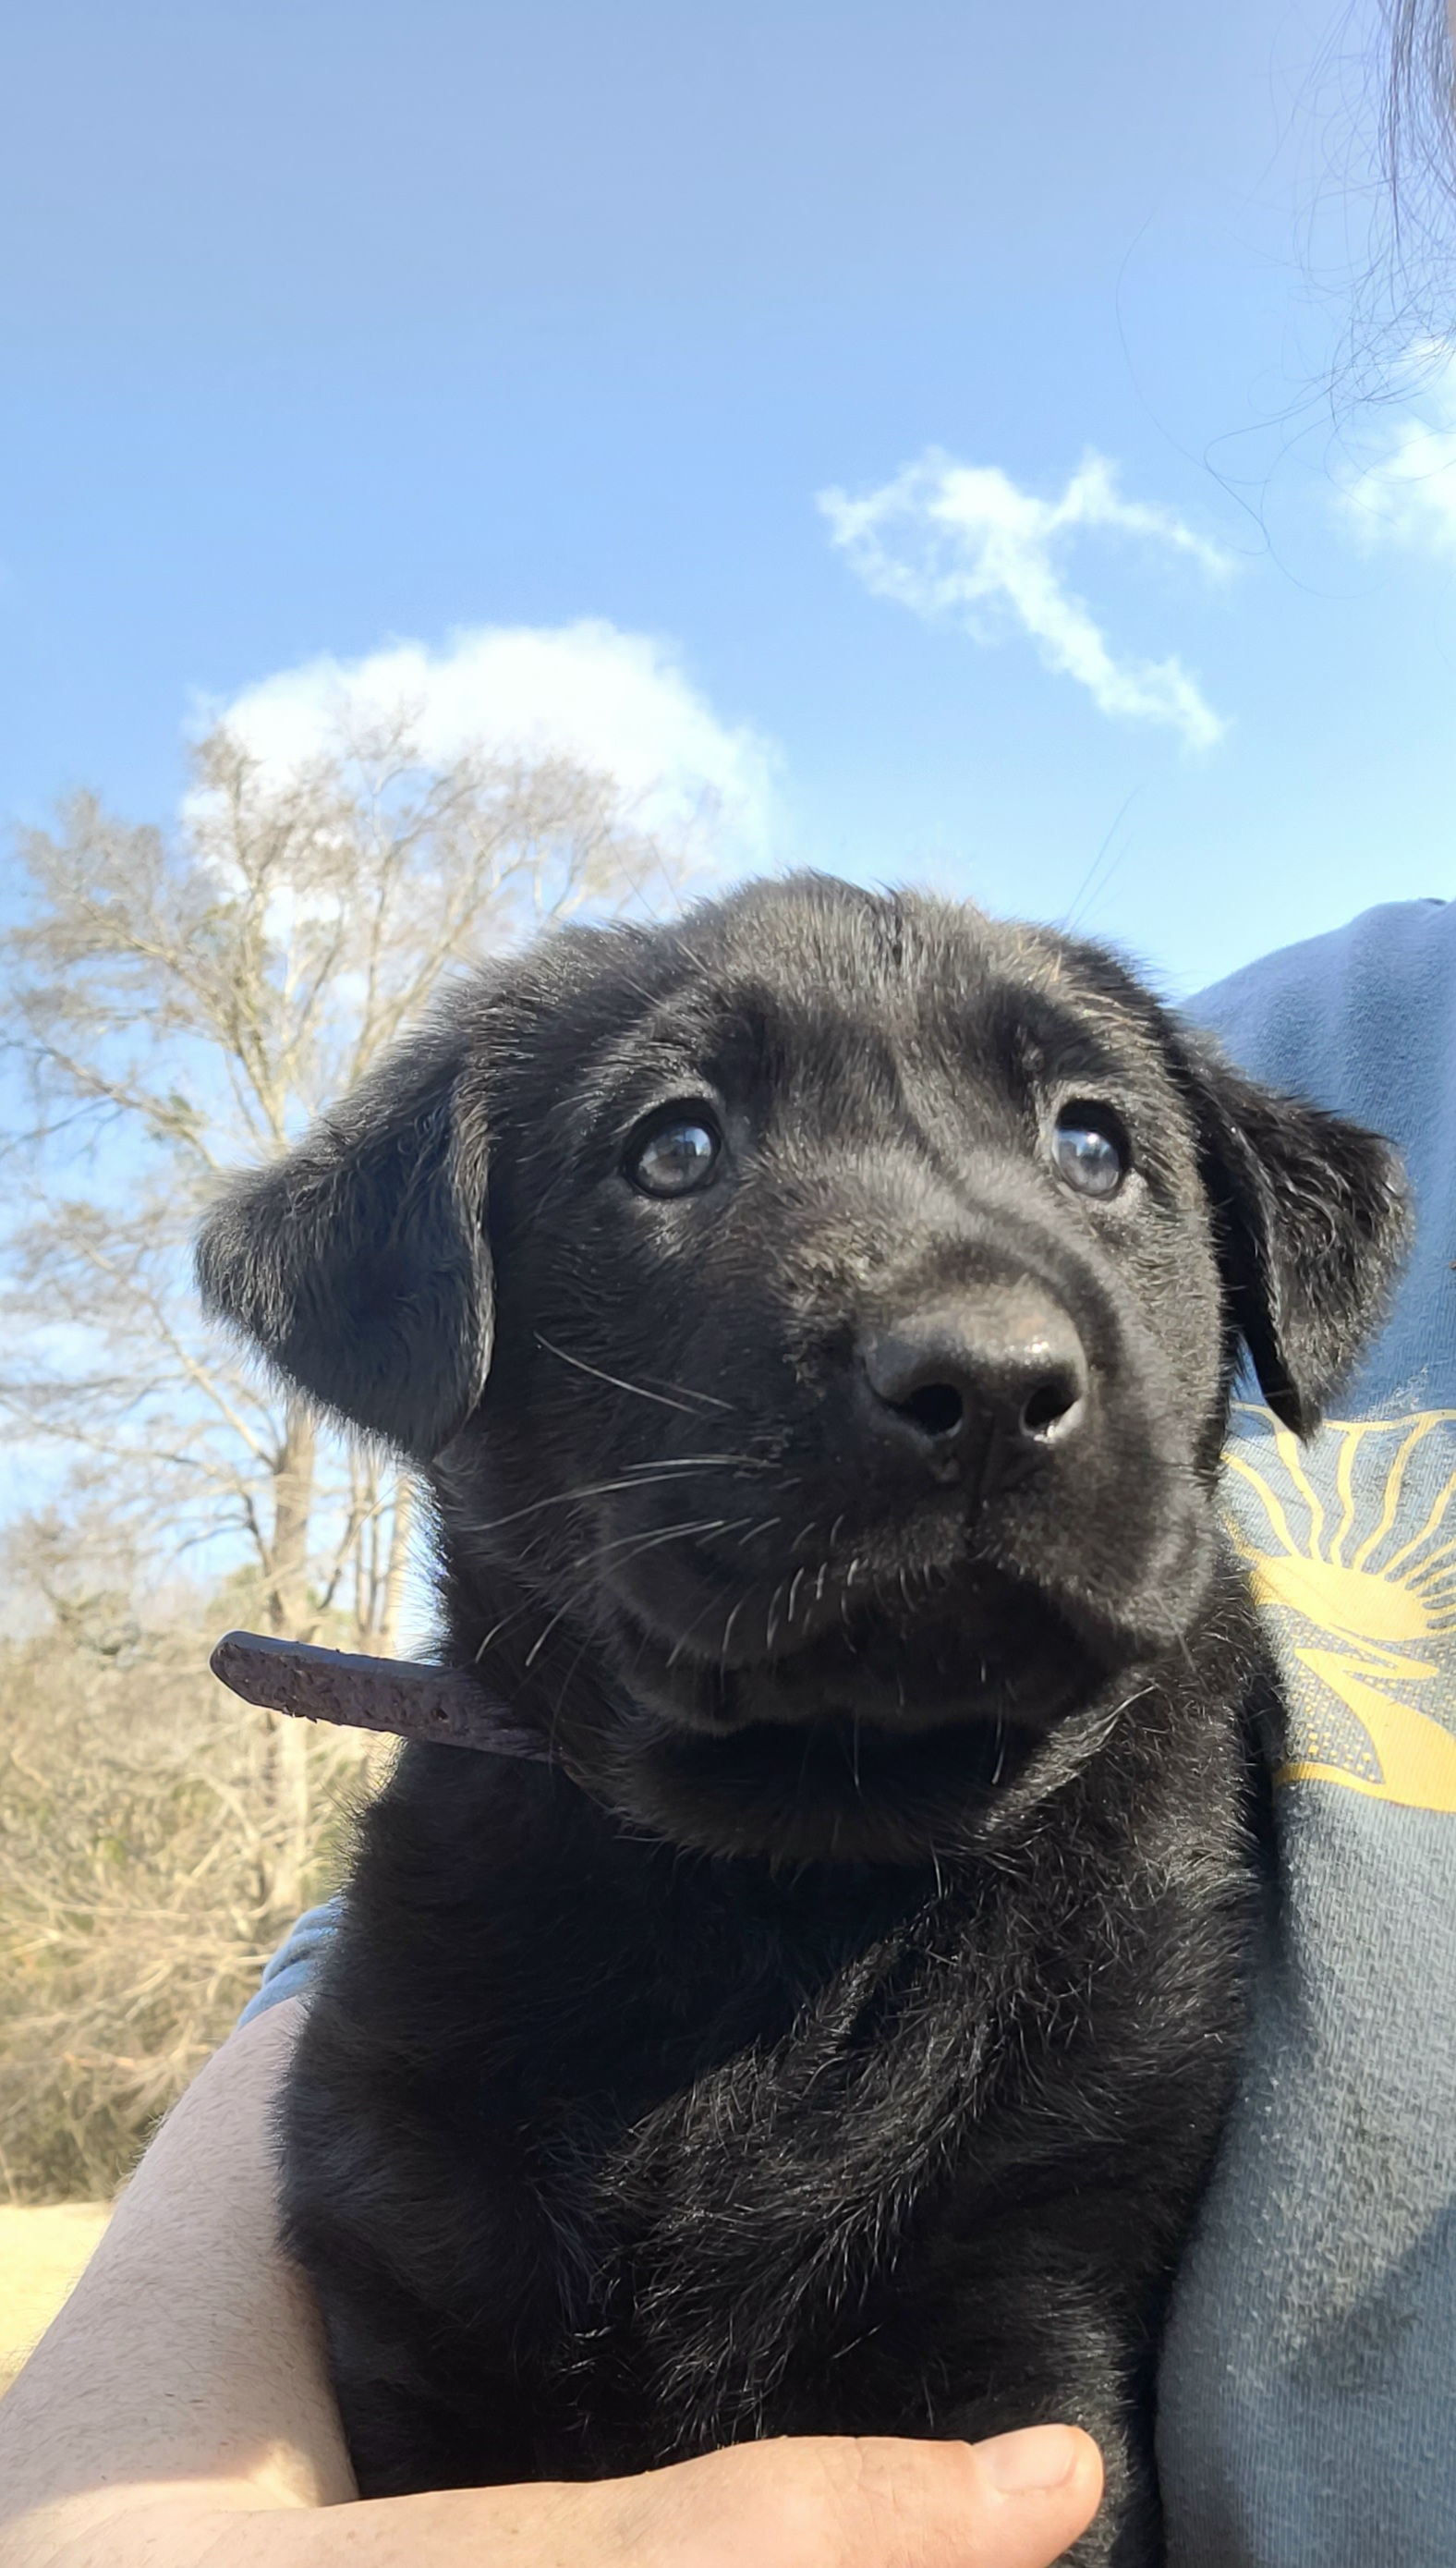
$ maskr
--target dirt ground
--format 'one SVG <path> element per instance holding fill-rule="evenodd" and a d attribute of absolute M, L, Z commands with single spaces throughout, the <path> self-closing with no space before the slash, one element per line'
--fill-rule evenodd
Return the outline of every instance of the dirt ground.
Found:
<path fill-rule="evenodd" d="M 0 2394 L 9 2386 L 27 2356 L 73 2288 L 110 2218 L 109 2204 L 75 2203 L 34 2208 L 0 2205 Z"/>

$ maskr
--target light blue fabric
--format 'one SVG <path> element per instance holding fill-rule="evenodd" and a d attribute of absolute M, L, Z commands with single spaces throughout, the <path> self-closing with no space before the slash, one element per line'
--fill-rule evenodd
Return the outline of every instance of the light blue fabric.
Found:
<path fill-rule="evenodd" d="M 284 1942 L 265 1965 L 260 1987 L 239 2015 L 238 2026 L 247 2025 L 269 2009 L 293 1997 L 307 1994 L 321 1950 L 325 1949 L 337 1925 L 341 1902 L 337 1897 L 300 1915 Z"/>
<path fill-rule="evenodd" d="M 1339 930 L 1281 951 L 1236 973 L 1189 1004 L 1186 1013 L 1218 1035 L 1231 1057 L 1250 1074 L 1356 1119 L 1399 1142 L 1413 1187 L 1418 1217 L 1417 1241 L 1385 1329 L 1342 1404 L 1357 1413 L 1405 1401 L 1448 1406 L 1456 1387 L 1456 903 L 1425 901 L 1376 906 Z"/>
<path fill-rule="evenodd" d="M 1416 1186 L 1417 1245 L 1385 1334 L 1327 1425 L 1303 1448 L 1255 1403 L 1237 1414 L 1226 1473 L 1230 1512 L 1281 1659 L 1289 1715 L 1275 1779 L 1282 1898 L 1256 1989 L 1254 2032 L 1235 2113 L 1174 2302 L 1161 2380 L 1159 2453 L 1172 2568 L 1446 2568 L 1456 2563 L 1456 906 L 1420 902 L 1373 909 L 1344 929 L 1264 959 L 1209 992 L 1191 1008 L 1247 1070 L 1380 1128 L 1401 1145 Z"/>

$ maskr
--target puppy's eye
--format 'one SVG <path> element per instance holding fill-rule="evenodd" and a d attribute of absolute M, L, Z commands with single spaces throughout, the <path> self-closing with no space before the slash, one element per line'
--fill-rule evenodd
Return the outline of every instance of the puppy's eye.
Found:
<path fill-rule="evenodd" d="M 1061 1177 L 1076 1191 L 1098 1199 L 1108 1199 L 1119 1191 L 1132 1161 L 1126 1130 L 1109 1108 L 1074 1100 L 1061 1108 L 1052 1132 L 1052 1154 Z"/>
<path fill-rule="evenodd" d="M 712 1124 L 697 1116 L 688 1116 L 662 1124 L 629 1147 L 624 1166 L 628 1179 L 641 1191 L 654 1196 L 679 1196 L 700 1189 L 711 1178 L 722 1149 L 721 1137 Z"/>

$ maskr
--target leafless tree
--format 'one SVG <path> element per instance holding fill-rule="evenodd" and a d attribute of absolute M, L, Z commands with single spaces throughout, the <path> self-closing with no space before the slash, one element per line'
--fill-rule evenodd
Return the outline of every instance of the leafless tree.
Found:
<path fill-rule="evenodd" d="M 10 1047 L 24 1073 L 32 1120 L 11 1157 L 11 1198 L 22 1207 L 7 1244 L 0 1420 L 22 1445 L 69 1455 L 76 1489 L 105 1504 L 158 1562 L 202 1544 L 211 1563 L 228 1544 L 249 1564 L 257 1609 L 276 1633 L 306 1638 L 324 1629 L 367 1650 L 395 1647 L 408 1560 L 413 1490 L 378 1454 L 334 1446 L 301 1404 L 282 1398 L 198 1320 L 185 1250 L 201 1202 L 229 1165 L 283 1151 L 325 1103 L 362 1077 L 446 975 L 571 912 L 662 906 L 703 851 L 691 835 L 670 846 L 641 827 L 611 781 L 557 757 L 519 763 L 472 753 L 433 767 L 422 757 L 410 708 L 364 735 L 340 733 L 311 763 L 283 774 L 222 725 L 200 742 L 180 821 L 171 831 L 126 824 L 80 795 L 55 832 L 31 831 L 20 844 L 29 904 L 0 951 Z M 310 1835 L 310 1735 L 286 1722 L 274 1732 L 271 1790 L 290 1822 L 270 1835 L 270 1906 L 290 1912 L 300 1897 Z"/>

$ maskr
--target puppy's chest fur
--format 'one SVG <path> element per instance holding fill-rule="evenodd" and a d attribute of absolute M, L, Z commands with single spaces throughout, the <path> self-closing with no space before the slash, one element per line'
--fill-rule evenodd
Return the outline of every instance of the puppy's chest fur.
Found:
<path fill-rule="evenodd" d="M 1263 1674 L 1251 1638 L 1232 1646 L 1206 1640 L 1181 1682 L 1202 1692 L 1203 1719 L 1157 1688 L 1049 1812 L 1030 1812 L 991 1855 L 931 1874 L 822 1869 L 796 1876 L 681 1855 L 627 1835 L 561 1776 L 419 1751 L 374 1815 L 340 1946 L 301 2043 L 288 2104 L 287 2195 L 292 2243 L 320 2287 L 348 2431 L 368 2489 L 624 2471 L 745 2436 L 781 2432 L 984 2433 L 1045 2414 L 1079 2418 L 1104 2444 L 1111 2504 L 1077 2559 L 1144 2560 L 1156 2555 L 1148 2462 L 1150 2358 L 1167 2279 L 1224 2110 L 1239 2025 L 1240 1958 L 1253 1907 L 1246 1722 Z"/>

